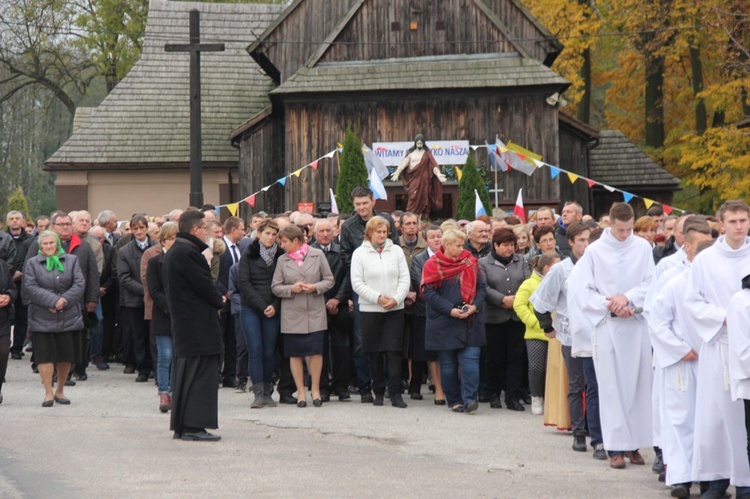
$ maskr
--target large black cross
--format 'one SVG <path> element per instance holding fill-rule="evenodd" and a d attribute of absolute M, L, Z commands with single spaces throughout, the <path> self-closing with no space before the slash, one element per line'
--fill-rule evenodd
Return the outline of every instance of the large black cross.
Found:
<path fill-rule="evenodd" d="M 223 43 L 205 44 L 200 44 L 200 19 L 198 10 L 194 9 L 190 11 L 190 19 L 189 32 L 190 40 L 189 44 L 166 44 L 164 48 L 166 52 L 190 52 L 190 195 L 189 204 L 199 208 L 203 206 L 202 166 L 201 129 L 201 99 L 200 76 L 200 52 L 207 51 L 224 51 L 225 47 Z"/>

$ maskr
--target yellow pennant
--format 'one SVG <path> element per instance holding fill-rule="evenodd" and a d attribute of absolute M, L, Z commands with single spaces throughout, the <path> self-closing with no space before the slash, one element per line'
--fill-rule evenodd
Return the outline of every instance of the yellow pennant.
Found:
<path fill-rule="evenodd" d="M 539 155 L 512 142 L 507 143 L 507 148 L 514 152 L 523 156 L 525 161 L 535 166 L 538 166 L 532 160 L 541 160 L 542 156 Z"/>
<path fill-rule="evenodd" d="M 654 200 L 649 199 L 647 198 L 643 198 L 643 200 L 647 209 L 648 209 L 654 204 Z"/>
<path fill-rule="evenodd" d="M 462 176 L 462 172 L 460 168 L 456 167 L 455 169 L 456 173 L 456 176 L 459 181 L 461 180 Z"/>
<path fill-rule="evenodd" d="M 227 210 L 229 211 L 232 216 L 236 216 L 238 211 L 239 203 L 232 203 L 234 204 L 230 204 L 226 205 Z"/>
<path fill-rule="evenodd" d="M 568 172 L 567 175 L 571 183 L 575 183 L 579 176 L 573 173 Z"/>
<path fill-rule="evenodd" d="M 301 173 L 302 169 L 299 169 L 297 170 L 291 174 L 295 175 L 293 176 L 299 177 Z"/>
<path fill-rule="evenodd" d="M 339 149 L 343 149 L 344 148 L 343 144 L 342 144 L 339 142 L 335 143 L 337 144 L 337 148 Z"/>

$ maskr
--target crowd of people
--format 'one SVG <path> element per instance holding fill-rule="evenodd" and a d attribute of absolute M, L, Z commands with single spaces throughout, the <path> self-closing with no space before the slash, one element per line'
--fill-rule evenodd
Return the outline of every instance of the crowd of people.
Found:
<path fill-rule="evenodd" d="M 425 384 L 435 404 L 456 413 L 473 413 L 481 408 L 530 411 L 545 424 L 573 434 L 573 451 L 587 452 L 616 469 L 646 464 L 638 449 L 653 445 L 656 457 L 651 467 L 670 488 L 672 497 L 687 497 L 697 481 L 705 498 L 721 498 L 733 484 L 739 497 L 750 498 L 750 208 L 742 201 L 727 201 L 713 217 L 691 213 L 667 217 L 657 204 L 637 219 L 630 204 L 616 203 L 596 221 L 575 202 L 566 202 L 559 213 L 545 206 L 532 213 L 527 224 L 514 215 L 466 220 L 424 221 L 417 213 L 377 213 L 371 190 L 361 186 L 352 191 L 354 214 L 258 213 L 248 222 L 234 215 L 220 222 L 212 205 L 150 217 L 139 212 L 120 224 L 116 213 L 58 212 L 29 221 L 21 211 L 9 212 L 0 239 L 0 396 L 9 358 L 19 360 L 28 352 L 44 387 L 43 407 L 71 404 L 64 388 L 88 380 L 87 369 L 107 370 L 116 362 L 139 383 L 156 383 L 159 411 L 169 412 L 175 439 L 210 441 L 221 438 L 207 431 L 218 427 L 218 385 L 252 397 L 251 409 L 274 408 L 280 403 L 307 407 L 308 393 L 316 409 L 332 399 L 349 402 L 355 394 L 362 403 L 406 409 L 408 401 L 423 401 Z"/>

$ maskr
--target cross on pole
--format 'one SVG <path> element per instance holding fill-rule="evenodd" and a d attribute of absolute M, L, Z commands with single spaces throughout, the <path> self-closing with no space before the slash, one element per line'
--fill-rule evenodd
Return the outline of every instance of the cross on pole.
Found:
<path fill-rule="evenodd" d="M 224 43 L 200 44 L 200 12 L 194 8 L 190 13 L 189 36 L 189 44 L 165 44 L 164 48 L 165 52 L 190 52 L 190 194 L 189 205 L 201 208 L 203 204 L 202 173 L 201 122 L 200 56 L 200 52 L 225 51 Z"/>

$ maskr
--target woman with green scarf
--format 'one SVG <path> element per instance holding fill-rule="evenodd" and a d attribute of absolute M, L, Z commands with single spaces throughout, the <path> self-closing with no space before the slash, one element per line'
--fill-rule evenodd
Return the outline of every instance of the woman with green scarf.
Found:
<path fill-rule="evenodd" d="M 64 252 L 57 234 L 51 231 L 43 231 L 39 237 L 39 254 L 28 259 L 25 265 L 22 293 L 24 303 L 29 306 L 28 328 L 32 335 L 35 356 L 45 392 L 43 407 L 51 407 L 55 402 L 67 406 L 71 401 L 64 396 L 64 384 L 72 364 L 82 360 L 82 353 L 75 347 L 80 344 L 74 338 L 84 327 L 81 312 L 81 304 L 85 288 L 84 277 L 76 256 Z M 56 366 L 59 380 L 53 393 L 53 377 Z"/>

